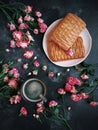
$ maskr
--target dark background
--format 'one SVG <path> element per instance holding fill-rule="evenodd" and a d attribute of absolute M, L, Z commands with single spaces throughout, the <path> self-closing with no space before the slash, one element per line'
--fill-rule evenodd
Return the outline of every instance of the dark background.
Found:
<path fill-rule="evenodd" d="M 86 59 L 85 61 L 88 63 L 94 64 L 98 63 L 97 59 L 98 51 L 98 7 L 97 0 L 44 0 L 8 0 L 10 1 L 6 3 L 19 2 L 23 2 L 24 4 L 31 5 L 33 6 L 34 10 L 38 10 L 42 12 L 43 16 L 42 18 L 46 21 L 45 22 L 48 26 L 54 21 L 59 18 L 61 18 L 65 16 L 68 12 L 71 12 L 76 14 L 82 18 L 86 23 L 89 31 L 92 37 L 92 47 L 91 51 L 89 55 Z M 21 104 L 15 105 L 10 105 L 6 100 L 2 99 L 0 99 L 0 130 L 31 130 L 37 130 L 41 129 L 42 130 L 65 130 L 63 127 L 54 125 L 49 123 L 48 121 L 44 121 L 42 125 L 34 119 L 32 115 L 33 115 L 34 109 L 35 104 L 31 104 L 26 102 L 22 100 Z M 98 130 L 98 107 L 92 107 L 87 104 L 84 100 L 81 101 L 76 103 L 70 100 L 69 97 L 66 97 L 65 106 L 67 109 L 67 106 L 71 106 L 72 109 L 67 113 L 67 118 L 70 125 L 72 126 L 73 130 Z M 48 100 L 57 98 L 56 92 L 55 92 L 58 87 L 62 87 L 64 84 L 65 80 L 68 75 L 74 75 L 75 77 L 75 73 L 73 67 L 70 68 L 71 72 L 66 72 L 66 68 L 60 67 L 53 64 L 46 57 L 42 48 L 42 44 L 43 34 L 39 34 L 38 36 L 34 36 L 35 41 L 34 43 L 34 47 L 33 49 L 38 57 L 39 62 L 40 61 L 41 65 L 47 65 L 48 67 L 48 71 L 52 69 L 55 73 L 59 71 L 62 75 L 62 79 L 58 80 L 54 78 L 53 79 L 49 79 L 47 75 L 48 72 L 43 72 L 40 67 L 38 76 L 35 76 L 35 77 L 40 79 L 45 82 L 45 83 L 47 87 L 47 92 L 46 96 Z M 2 60 L 6 63 L 9 61 L 14 61 L 14 65 L 13 66 L 18 68 L 20 70 L 21 74 L 20 85 L 27 79 L 34 76 L 30 76 L 26 75 L 32 70 L 32 60 L 27 61 L 22 59 L 22 63 L 17 63 L 17 59 L 23 53 L 21 49 L 10 49 L 10 53 L 5 52 L 5 48 L 9 48 L 9 44 L 8 44 L 11 38 L 9 32 L 6 28 L 7 19 L 4 16 L 0 11 L 0 60 Z M 18 114 L 21 107 L 21 106 L 25 106 L 27 108 L 28 112 L 28 116 L 26 117 L 19 117 Z M 25 63 L 25 61 L 29 63 L 29 68 L 25 72 L 22 68 L 22 64 Z M 96 76 L 97 74 L 98 70 L 96 70 Z"/>

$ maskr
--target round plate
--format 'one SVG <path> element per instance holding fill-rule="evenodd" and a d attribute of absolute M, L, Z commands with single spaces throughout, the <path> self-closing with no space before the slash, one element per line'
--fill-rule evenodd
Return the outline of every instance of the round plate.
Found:
<path fill-rule="evenodd" d="M 57 20 L 50 25 L 44 35 L 43 40 L 43 48 L 46 55 L 50 61 L 56 65 L 63 67 L 71 67 L 76 65 L 80 63 L 85 60 L 88 55 L 90 52 L 92 44 L 92 39 L 88 30 L 87 29 L 86 27 L 82 32 L 81 32 L 79 36 L 81 36 L 83 40 L 83 42 L 85 49 L 85 53 L 86 53 L 84 58 L 70 60 L 66 60 L 57 62 L 54 62 L 49 58 L 47 48 L 47 36 L 50 31 L 56 26 L 61 19 L 59 19 Z"/>

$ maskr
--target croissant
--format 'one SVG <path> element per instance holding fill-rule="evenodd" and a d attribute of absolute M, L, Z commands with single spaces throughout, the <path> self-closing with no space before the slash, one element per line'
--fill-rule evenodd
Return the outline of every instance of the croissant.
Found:
<path fill-rule="evenodd" d="M 61 48 L 66 51 L 67 50 L 71 47 L 78 37 L 79 35 L 86 26 L 85 22 L 80 18 L 77 16 L 71 13 L 68 13 L 58 24 L 54 29 L 50 32 L 49 37 L 50 44 L 54 43 L 56 44 Z"/>
<path fill-rule="evenodd" d="M 56 43 L 52 41 L 48 41 L 47 44 L 47 49 L 49 57 L 52 61 L 57 62 L 57 61 L 70 60 L 74 59 L 83 58 L 85 55 L 85 49 L 83 43 L 83 39 L 80 37 L 78 37 L 71 48 L 72 48 L 73 52 L 73 55 L 71 56 L 66 53 L 68 51 L 66 51 L 59 47 Z"/>

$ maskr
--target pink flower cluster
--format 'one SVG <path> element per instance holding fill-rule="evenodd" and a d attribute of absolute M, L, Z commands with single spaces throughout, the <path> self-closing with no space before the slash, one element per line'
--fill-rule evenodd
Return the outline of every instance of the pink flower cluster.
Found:
<path fill-rule="evenodd" d="M 15 104 L 20 103 L 21 99 L 20 91 L 19 93 L 18 91 L 17 95 L 15 95 L 11 97 L 10 98 L 10 102 L 11 104 Z"/>
<path fill-rule="evenodd" d="M 7 74 L 4 78 L 4 82 L 6 82 L 8 86 L 8 87 L 13 88 L 17 88 L 18 84 L 18 79 L 20 75 L 18 70 L 16 68 L 12 68 L 10 71 L 9 68 Z M 6 67 L 6 69 L 7 69 L 7 68 Z"/>

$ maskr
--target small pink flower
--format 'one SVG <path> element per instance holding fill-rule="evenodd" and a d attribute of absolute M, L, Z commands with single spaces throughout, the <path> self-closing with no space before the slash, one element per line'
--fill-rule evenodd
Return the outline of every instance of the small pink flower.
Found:
<path fill-rule="evenodd" d="M 72 90 L 72 86 L 68 83 L 66 83 L 65 86 L 65 91 L 70 92 Z"/>
<path fill-rule="evenodd" d="M 22 61 L 22 58 L 18 58 L 17 61 L 20 62 Z"/>
<path fill-rule="evenodd" d="M 66 55 L 67 54 L 71 56 L 73 56 L 74 52 L 73 53 L 73 49 L 70 49 L 66 51 Z"/>
<path fill-rule="evenodd" d="M 38 114 L 43 112 L 45 108 L 43 107 L 39 107 L 39 109 L 38 107 L 36 111 L 37 113 Z"/>
<path fill-rule="evenodd" d="M 82 92 L 81 95 L 83 99 L 86 99 L 90 97 L 90 95 Z"/>
<path fill-rule="evenodd" d="M 83 73 L 80 77 L 84 80 L 85 80 L 89 79 L 88 75 L 84 74 Z"/>
<path fill-rule="evenodd" d="M 37 105 L 37 107 L 42 107 L 43 103 L 43 101 L 39 102 L 35 105 Z"/>
<path fill-rule="evenodd" d="M 15 30 L 16 29 L 15 25 L 11 23 L 10 25 L 8 22 L 7 26 L 10 30 L 11 31 Z"/>
<path fill-rule="evenodd" d="M 23 56 L 27 59 L 29 59 L 33 56 L 34 52 L 31 50 L 26 50 Z"/>
<path fill-rule="evenodd" d="M 16 42 L 16 46 L 19 47 L 23 48 L 23 49 L 28 47 L 29 43 L 28 41 L 19 41 L 21 42 Z"/>
<path fill-rule="evenodd" d="M 29 28 L 29 27 L 26 23 L 22 23 L 19 25 L 19 29 L 21 29 L 21 30 Z"/>
<path fill-rule="evenodd" d="M 13 38 L 17 41 L 17 40 L 20 41 L 23 37 L 22 32 L 21 31 L 17 31 L 17 30 L 12 33 Z"/>
<path fill-rule="evenodd" d="M 37 20 L 39 25 L 43 23 L 45 21 L 41 18 L 38 18 Z"/>
<path fill-rule="evenodd" d="M 39 11 L 36 11 L 35 14 L 37 17 L 41 17 L 42 15 L 43 14 Z"/>
<path fill-rule="evenodd" d="M 35 29 L 33 30 L 34 34 L 38 34 L 39 33 L 38 29 Z"/>
<path fill-rule="evenodd" d="M 96 107 L 98 104 L 98 102 L 92 101 L 90 103 L 91 106 Z"/>
<path fill-rule="evenodd" d="M 12 68 L 9 72 L 9 76 L 14 76 L 15 78 L 19 78 L 20 75 L 18 69 L 14 68 Z"/>
<path fill-rule="evenodd" d="M 58 105 L 59 104 L 55 101 L 53 100 L 49 102 L 49 107 L 53 107 Z"/>
<path fill-rule="evenodd" d="M 72 94 L 71 97 L 72 100 L 76 102 L 81 100 L 82 98 L 83 97 L 79 94 L 75 95 L 77 94 Z"/>
<path fill-rule="evenodd" d="M 74 87 L 76 86 L 72 86 L 71 91 L 69 91 L 73 94 L 76 94 L 77 92 L 76 88 Z"/>
<path fill-rule="evenodd" d="M 15 104 L 20 103 L 20 102 L 22 98 L 20 97 L 22 96 L 18 94 L 18 95 L 15 96 L 15 101 L 14 102 Z"/>
<path fill-rule="evenodd" d="M 44 23 L 40 23 L 39 25 L 40 29 L 40 32 L 43 33 L 46 31 L 47 27 L 48 26 Z"/>
<path fill-rule="evenodd" d="M 54 72 L 49 72 L 48 77 L 50 78 L 54 77 Z"/>
<path fill-rule="evenodd" d="M 62 95 L 65 94 L 66 94 L 66 92 L 63 88 L 59 88 L 57 91 L 58 93 Z"/>
<path fill-rule="evenodd" d="M 71 85 L 75 85 L 75 84 L 80 86 L 82 84 L 79 79 L 78 79 L 74 77 L 68 77 L 68 83 Z"/>
<path fill-rule="evenodd" d="M 8 86 L 11 88 L 16 88 L 18 86 L 18 82 L 16 78 L 13 78 L 8 81 Z"/>
<path fill-rule="evenodd" d="M 31 13 L 32 12 L 32 8 L 34 7 L 31 6 L 25 6 L 24 12 L 25 11 L 27 13 Z"/>
<path fill-rule="evenodd" d="M 23 106 L 20 110 L 20 112 L 22 115 L 27 116 L 27 109 L 24 107 Z"/>
<path fill-rule="evenodd" d="M 31 20 L 31 16 L 30 15 L 26 15 L 24 18 L 25 21 L 30 21 Z"/>
<path fill-rule="evenodd" d="M 28 63 L 24 64 L 23 65 L 23 69 L 25 69 L 25 71 L 28 67 Z"/>
<path fill-rule="evenodd" d="M 26 35 L 29 41 L 34 41 L 34 40 L 29 31 L 28 32 L 27 30 Z"/>
<path fill-rule="evenodd" d="M 18 22 L 19 24 L 23 23 L 23 21 L 22 16 L 18 18 Z"/>
<path fill-rule="evenodd" d="M 8 82 L 9 78 L 10 77 L 6 76 L 4 78 L 4 82 Z"/>
<path fill-rule="evenodd" d="M 36 60 L 37 61 L 33 61 L 35 62 L 33 63 L 35 67 L 39 67 L 40 65 L 40 63 Z"/>
<path fill-rule="evenodd" d="M 14 96 L 10 97 L 10 101 L 9 99 L 10 103 L 10 104 L 14 104 L 15 100 L 15 97 Z"/>
<path fill-rule="evenodd" d="M 10 46 L 11 48 L 15 48 L 16 46 L 16 44 L 14 40 L 11 40 L 10 42 Z"/>

